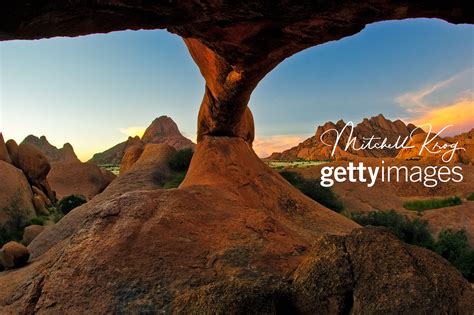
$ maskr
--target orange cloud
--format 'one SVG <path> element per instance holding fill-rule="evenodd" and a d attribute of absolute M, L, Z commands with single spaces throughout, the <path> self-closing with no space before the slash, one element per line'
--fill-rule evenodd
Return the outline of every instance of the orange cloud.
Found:
<path fill-rule="evenodd" d="M 411 122 L 414 124 L 420 126 L 426 124 L 431 124 L 434 132 L 438 131 L 448 125 L 454 125 L 447 129 L 445 133 L 452 135 L 458 134 L 469 130 L 474 127 L 474 100 L 471 98 L 457 101 L 458 102 L 441 107 L 435 108 L 428 112 L 423 113 Z"/>
<path fill-rule="evenodd" d="M 288 149 L 299 144 L 307 138 L 307 136 L 297 135 L 274 135 L 276 136 L 264 137 L 258 137 L 254 140 L 253 144 L 253 148 L 256 153 L 259 157 L 264 158 L 270 156 L 274 152 L 280 152 Z"/>

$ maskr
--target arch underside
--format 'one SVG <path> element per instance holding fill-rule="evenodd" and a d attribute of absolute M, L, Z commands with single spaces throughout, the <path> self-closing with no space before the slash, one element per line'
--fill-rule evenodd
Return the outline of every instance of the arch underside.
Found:
<path fill-rule="evenodd" d="M 244 3 L 236 1 L 174 1 L 164 2 L 100 1 L 3 1 L 0 5 L 0 40 L 27 39 L 37 39 L 58 36 L 75 36 L 124 30 L 155 29 L 165 29 L 184 38 L 191 54 L 206 81 L 205 93 L 198 119 L 198 141 L 205 135 L 241 137 L 251 144 L 254 134 L 252 116 L 247 106 L 251 93 L 262 78 L 284 59 L 306 48 L 355 34 L 362 30 L 366 25 L 377 21 L 423 17 L 443 19 L 452 23 L 474 23 L 474 15 L 469 5 L 471 1 L 366 1 L 362 3 L 358 1 L 251 1 Z"/>

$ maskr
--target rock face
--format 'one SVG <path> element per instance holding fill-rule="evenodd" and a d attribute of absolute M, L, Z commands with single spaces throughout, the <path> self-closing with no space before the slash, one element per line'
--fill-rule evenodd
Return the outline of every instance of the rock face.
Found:
<path fill-rule="evenodd" d="M 0 161 L 0 172 L 1 176 L 0 185 L 0 230 L 4 231 L 1 233 L 6 233 L 19 232 L 16 230 L 35 216 L 35 209 L 32 202 L 32 192 L 28 182 L 23 172 L 12 165 L 3 161 Z"/>
<path fill-rule="evenodd" d="M 6 147 L 10 158 L 13 165 L 17 166 L 18 164 L 18 144 L 13 140 L 11 139 L 6 142 Z"/>
<path fill-rule="evenodd" d="M 12 163 L 11 159 L 6 146 L 3 136 L 3 135 L 0 131 L 0 160 L 8 163 Z"/>
<path fill-rule="evenodd" d="M 131 168 L 135 162 L 139 159 L 144 150 L 143 146 L 139 145 L 135 145 L 130 147 L 125 151 L 124 155 L 120 164 L 120 174 L 122 174 Z"/>
<path fill-rule="evenodd" d="M 47 158 L 50 162 L 67 161 L 78 161 L 78 159 L 71 144 L 65 143 L 61 149 L 59 149 L 49 143 L 45 136 L 42 136 L 39 138 L 33 135 L 29 135 L 24 139 L 22 143 L 28 143 L 33 145 L 39 149 Z"/>
<path fill-rule="evenodd" d="M 60 199 L 69 195 L 81 195 L 89 199 L 100 193 L 110 184 L 111 180 L 114 176 L 110 176 L 110 174 L 105 174 L 97 165 L 90 163 L 83 163 L 79 161 L 73 162 L 60 162 L 52 163 L 51 170 L 48 175 L 47 179 L 51 186 L 52 190 L 56 192 L 57 198 Z"/>
<path fill-rule="evenodd" d="M 44 231 L 45 227 L 40 225 L 30 225 L 26 227 L 25 228 L 23 234 L 22 242 L 26 245 L 29 245 L 40 233 Z"/>
<path fill-rule="evenodd" d="M 315 136 L 309 138 L 298 145 L 281 153 L 273 153 L 268 159 L 281 160 L 293 160 L 297 159 L 316 160 L 330 160 L 340 158 L 375 157 L 395 157 L 399 150 L 386 148 L 382 149 L 372 149 L 354 150 L 351 145 L 346 152 L 345 148 L 351 137 L 356 138 L 355 145 L 357 148 L 361 147 L 363 139 L 373 136 L 382 139 L 386 138 L 390 144 L 395 143 L 399 137 L 403 138 L 409 136 L 413 130 L 415 134 L 423 132 L 412 124 L 407 125 L 400 120 L 392 121 L 387 119 L 381 114 L 374 117 L 366 118 L 360 123 L 355 126 L 352 135 L 350 127 L 344 128 L 347 124 L 340 119 L 337 123 L 327 122 L 322 126 L 318 126 Z M 337 133 L 329 130 L 337 130 L 338 133 L 342 132 L 342 135 L 338 141 L 334 156 L 331 155 L 337 137 Z M 377 141 L 379 144 L 382 140 Z"/>
<path fill-rule="evenodd" d="M 172 146 L 177 149 L 194 148 L 195 144 L 181 134 L 175 122 L 169 116 L 161 116 L 156 118 L 145 131 L 141 139 L 138 136 L 134 137 L 129 137 L 127 141 L 118 144 L 104 152 L 95 154 L 90 161 L 91 162 L 98 165 L 107 164 L 122 164 L 122 160 L 125 154 L 128 149 L 134 147 L 123 163 L 123 169 L 126 170 L 129 164 L 133 164 L 134 160 L 140 149 L 149 143 L 165 143 Z"/>
<path fill-rule="evenodd" d="M 444 140 L 451 143 L 458 142 L 460 147 L 464 148 L 466 150 L 460 151 L 458 152 L 459 158 L 459 159 L 462 163 L 469 164 L 473 164 L 474 166 L 474 128 L 469 131 L 458 135 L 454 137 L 454 139 L 449 138 L 445 138 Z"/>
<path fill-rule="evenodd" d="M 138 136 L 134 137 L 129 137 L 126 141 L 122 142 L 103 152 L 94 154 L 93 158 L 89 162 L 93 163 L 97 165 L 112 164 L 116 165 L 120 163 L 127 148 L 131 146 L 138 145 L 142 145 L 140 138 Z"/>
<path fill-rule="evenodd" d="M 186 148 L 194 148 L 195 144 L 190 140 L 184 137 L 180 132 L 177 125 L 170 117 L 166 116 L 160 116 L 154 120 L 151 124 L 145 131 L 141 139 L 145 143 L 165 143 L 173 147 L 178 150 Z"/>
<path fill-rule="evenodd" d="M 452 137 L 443 138 L 437 137 L 433 134 L 422 133 L 415 136 L 406 145 L 413 148 L 404 148 L 397 154 L 396 158 L 402 160 L 412 160 L 421 161 L 432 164 L 455 163 L 473 164 L 474 160 L 474 142 L 473 138 L 474 134 L 474 128 L 471 131 Z M 457 144 L 458 148 L 462 148 L 454 153 L 451 158 L 452 145 Z M 427 144 L 423 150 L 421 150 L 426 140 L 433 140 Z M 444 149 L 439 149 L 440 147 Z"/>
<path fill-rule="evenodd" d="M 18 148 L 18 166 L 25 174 L 30 183 L 34 185 L 39 186 L 45 179 L 51 168 L 50 164 L 46 157 L 39 149 L 32 145 L 27 143 L 21 143 Z"/>
<path fill-rule="evenodd" d="M 349 312 L 356 314 L 428 313 L 434 309 L 442 313 L 471 313 L 474 309 L 474 291 L 471 287 L 449 263 L 432 252 L 418 247 L 405 244 L 396 239 L 394 235 L 382 228 L 367 228 L 358 230 L 346 236 L 326 236 L 317 240 L 310 254 L 295 272 L 294 279 L 295 295 L 303 313 L 310 314 L 318 313 L 337 314 Z M 388 256 L 398 257 L 395 259 L 384 259 Z"/>

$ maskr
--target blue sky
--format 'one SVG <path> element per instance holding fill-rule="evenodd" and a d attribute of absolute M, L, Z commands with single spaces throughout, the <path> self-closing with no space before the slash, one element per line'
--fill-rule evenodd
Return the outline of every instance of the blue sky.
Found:
<path fill-rule="evenodd" d="M 0 128 L 5 137 L 21 141 L 27 134 L 44 135 L 55 145 L 60 146 L 65 142 L 72 143 L 81 159 L 86 160 L 95 152 L 101 151 L 125 139 L 128 133 L 143 129 L 157 116 L 167 115 L 172 117 L 186 136 L 195 140 L 197 114 L 204 90 L 204 82 L 180 38 L 161 30 L 153 31 L 129 31 L 72 38 L 57 38 L 33 41 L 0 42 L 1 80 Z M 418 19 L 371 24 L 354 36 L 308 49 L 284 61 L 261 82 L 253 94 L 250 103 L 256 123 L 256 150 L 262 155 L 287 147 L 314 133 L 316 126 L 326 121 L 339 119 L 359 121 L 363 118 L 383 113 L 387 117 L 422 123 L 427 119 L 436 120 L 438 111 L 449 120 L 452 113 L 462 113 L 468 120 L 459 123 L 459 130 L 473 127 L 474 51 L 474 27 L 469 25 L 453 25 L 440 20 Z"/>

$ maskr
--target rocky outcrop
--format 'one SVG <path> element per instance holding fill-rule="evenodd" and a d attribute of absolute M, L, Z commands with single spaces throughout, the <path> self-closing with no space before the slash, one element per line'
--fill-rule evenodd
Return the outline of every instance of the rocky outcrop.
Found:
<path fill-rule="evenodd" d="M 360 148 L 364 140 L 374 136 L 374 143 L 380 143 L 386 138 L 389 145 L 395 143 L 400 136 L 400 143 L 413 132 L 415 134 L 421 133 L 422 129 L 418 129 L 412 124 L 406 124 L 400 120 L 393 121 L 386 119 L 381 113 L 379 115 L 368 119 L 366 118 L 360 123 L 355 126 L 351 136 L 351 127 L 344 128 L 347 124 L 340 119 L 337 123 L 327 122 L 322 126 L 318 126 L 315 135 L 296 146 L 280 153 L 274 153 L 267 159 L 278 160 L 293 160 L 297 159 L 314 160 L 329 160 L 341 158 L 354 159 L 360 157 L 394 157 L 398 154 L 398 149 L 386 148 L 381 149 L 375 148 L 369 148 L 361 150 L 354 150 L 352 144 L 346 151 L 345 148 L 351 137 L 356 139 L 353 146 Z M 337 139 L 337 133 L 343 133 L 338 142 L 333 156 L 332 151 Z M 333 131 L 328 130 L 337 130 L 337 132 Z"/>
<path fill-rule="evenodd" d="M 400 242 L 394 235 L 383 228 L 372 227 L 357 230 L 346 236 L 325 236 L 317 240 L 308 256 L 295 272 L 294 279 L 296 302 L 303 314 L 319 313 L 336 314 L 348 313 L 361 314 L 428 313 L 432 310 L 442 313 L 470 313 L 474 311 L 474 291 L 471 286 L 447 261 L 428 250 Z M 387 256 L 398 258 L 394 259 L 386 259 Z"/>
<path fill-rule="evenodd" d="M 51 167 L 49 162 L 43 153 L 39 149 L 32 145 L 25 143 L 21 143 L 18 148 L 18 166 L 25 174 L 31 184 L 38 186 L 45 180 L 47 175 L 49 172 Z"/>
<path fill-rule="evenodd" d="M 47 195 L 48 199 L 55 203 L 56 198 L 46 178 L 51 168 L 51 166 L 45 155 L 38 149 L 34 146 L 27 143 L 23 143 L 18 146 L 17 167 L 21 169 L 27 178 L 30 184 L 39 188 Z"/>
<path fill-rule="evenodd" d="M 25 228 L 23 233 L 22 242 L 22 243 L 26 245 L 27 246 L 42 232 L 43 232 L 46 227 L 45 226 L 37 225 L 30 225 L 26 227 Z"/>
<path fill-rule="evenodd" d="M 103 152 L 94 154 L 94 155 L 89 162 L 99 165 L 111 164 L 118 165 L 121 161 L 125 152 L 128 147 L 136 145 L 142 145 L 140 137 L 136 136 L 134 137 L 129 137 L 126 141 L 122 142 Z"/>
<path fill-rule="evenodd" d="M 18 144 L 13 140 L 11 139 L 6 142 L 6 147 L 12 164 L 16 166 L 18 165 Z"/>
<path fill-rule="evenodd" d="M 186 148 L 194 148 L 195 144 L 190 140 L 184 137 L 179 130 L 177 125 L 170 117 L 166 116 L 161 116 L 156 118 L 145 131 L 141 139 L 142 142 L 146 144 L 149 143 L 165 143 L 173 147 L 178 150 Z"/>
<path fill-rule="evenodd" d="M 71 144 L 65 143 L 61 149 L 59 149 L 49 143 L 45 136 L 42 136 L 39 138 L 33 135 L 29 135 L 24 139 L 22 143 L 28 143 L 33 145 L 39 149 L 47 158 L 49 162 L 70 161 L 78 161 L 78 159 Z"/>
<path fill-rule="evenodd" d="M 0 131 L 0 160 L 8 163 L 12 163 L 11 159 L 6 146 L 3 136 L 3 135 Z"/>
<path fill-rule="evenodd" d="M 162 143 L 168 144 L 178 150 L 186 148 L 194 148 L 195 144 L 181 134 L 175 122 L 169 116 L 161 116 L 153 120 L 153 121 L 145 131 L 141 139 L 138 136 L 134 137 L 129 137 L 127 141 L 121 143 L 101 153 L 96 153 L 90 161 L 91 162 L 98 165 L 107 164 L 121 164 L 121 173 L 127 170 L 136 160 L 139 156 L 139 152 L 146 144 L 153 143 L 157 144 Z M 131 149 L 128 156 L 123 160 L 124 156 L 129 149 Z"/>
<path fill-rule="evenodd" d="M 29 184 L 23 172 L 12 165 L 3 161 L 0 161 L 0 172 L 1 176 L 0 185 L 0 233 L 16 233 L 22 228 L 24 224 L 31 220 L 35 215 L 35 209 L 32 200 L 33 195 Z"/>
<path fill-rule="evenodd" d="M 111 176 L 109 171 L 101 170 L 97 165 L 90 163 L 83 163 L 79 161 L 71 162 L 57 162 L 51 164 L 51 170 L 48 175 L 47 179 L 50 184 L 53 191 L 55 191 L 58 199 L 71 195 L 80 195 L 90 199 L 104 190 L 115 176 Z"/>
<path fill-rule="evenodd" d="M 453 137 L 442 138 L 433 134 L 422 133 L 415 136 L 407 143 L 407 147 L 400 150 L 396 157 L 398 160 L 414 160 L 432 164 L 440 164 L 447 163 L 454 164 L 458 163 L 471 164 L 474 162 L 474 142 L 473 138 L 474 134 L 474 128 L 470 131 Z M 456 151 L 452 155 L 453 145 L 457 146 Z M 425 141 L 427 142 L 425 146 Z"/>
<path fill-rule="evenodd" d="M 29 252 L 27 248 L 23 245 L 19 243 L 11 241 L 4 245 L 0 250 L 0 263 L 4 268 L 9 269 L 21 267 L 25 265 L 28 261 L 29 257 Z"/>
<path fill-rule="evenodd" d="M 469 164 L 474 164 L 474 128 L 469 131 L 458 135 L 452 138 L 445 138 L 444 140 L 450 143 L 458 142 L 460 147 L 464 148 L 464 150 L 458 152 L 459 159 L 462 163 Z"/>
<path fill-rule="evenodd" d="M 129 147 L 125 152 L 120 164 L 120 173 L 122 174 L 131 168 L 135 162 L 139 159 L 144 150 L 143 146 L 139 145 L 136 145 Z"/>

